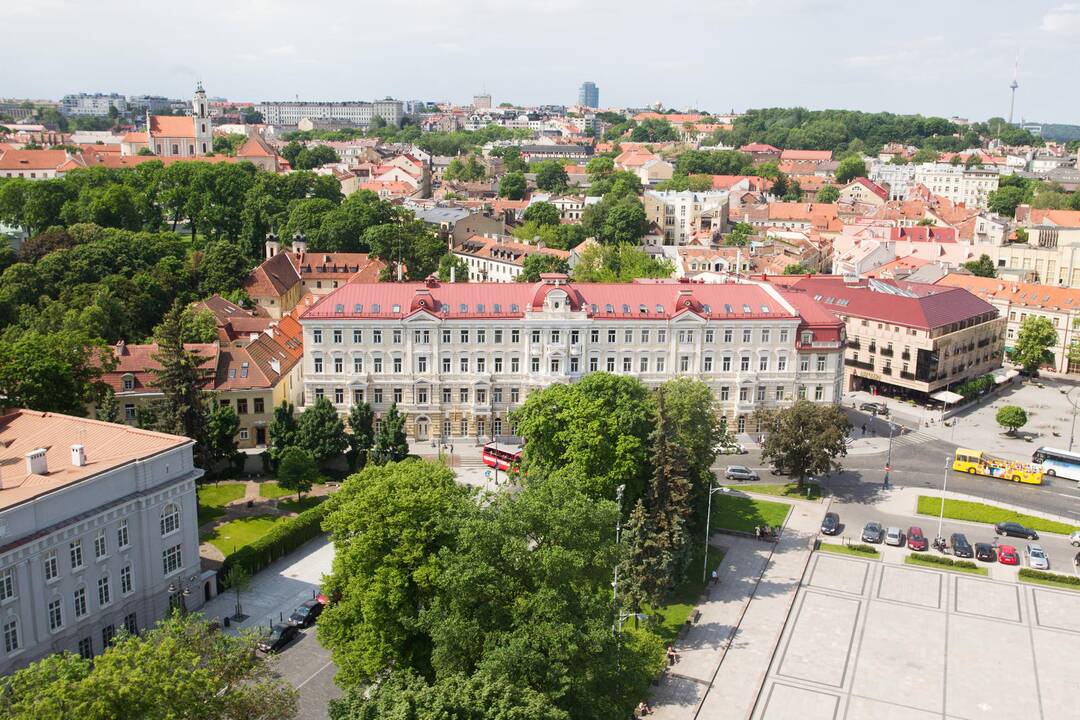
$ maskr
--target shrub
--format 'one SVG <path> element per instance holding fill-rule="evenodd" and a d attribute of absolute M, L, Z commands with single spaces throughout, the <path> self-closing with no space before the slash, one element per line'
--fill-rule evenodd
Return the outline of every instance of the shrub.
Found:
<path fill-rule="evenodd" d="M 291 518 L 283 520 L 274 525 L 264 536 L 226 557 L 218 571 L 219 588 L 228 588 L 227 578 L 232 567 L 239 566 L 252 575 L 311 539 L 322 533 L 321 524 L 329 509 L 329 505 L 325 503 L 320 504 Z"/>
<path fill-rule="evenodd" d="M 951 558 L 938 555 L 923 555 L 912 555 L 911 557 L 917 559 L 917 562 L 935 564 L 950 567 L 965 569 L 978 569 L 979 567 L 975 562 L 964 560 L 956 560 Z"/>
<path fill-rule="evenodd" d="M 877 549 L 870 545 L 866 544 L 850 544 L 846 547 L 851 551 L 871 555 L 879 555 Z"/>
<path fill-rule="evenodd" d="M 1027 568 L 1022 568 L 1019 572 L 1019 577 L 1034 580 L 1047 581 L 1067 585 L 1080 587 L 1080 577 L 1049 572 Z"/>

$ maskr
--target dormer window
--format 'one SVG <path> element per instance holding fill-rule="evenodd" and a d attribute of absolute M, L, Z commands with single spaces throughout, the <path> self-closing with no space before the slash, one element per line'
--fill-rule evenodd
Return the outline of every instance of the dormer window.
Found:
<path fill-rule="evenodd" d="M 801 342 L 805 344 L 810 344 L 813 340 L 813 335 L 812 331 L 804 331 L 801 335 Z"/>
<path fill-rule="evenodd" d="M 611 314 L 614 312 L 612 304 L 605 304 L 605 312 Z"/>
<path fill-rule="evenodd" d="M 657 314 L 663 314 L 664 312 L 663 306 L 659 304 L 657 304 L 655 309 Z"/>
<path fill-rule="evenodd" d="M 468 305 L 463 303 L 459 305 L 459 312 L 463 314 L 467 313 L 468 311 Z"/>
<path fill-rule="evenodd" d="M 134 376 L 128 375 L 123 376 L 123 391 L 129 391 L 134 390 L 135 383 Z"/>
<path fill-rule="evenodd" d="M 627 303 L 622 305 L 622 310 L 623 314 L 629 314 L 630 312 L 630 307 Z"/>
<path fill-rule="evenodd" d="M 401 306 L 398 304 L 394 304 L 392 307 L 392 312 L 395 313 L 399 313 L 401 310 Z"/>

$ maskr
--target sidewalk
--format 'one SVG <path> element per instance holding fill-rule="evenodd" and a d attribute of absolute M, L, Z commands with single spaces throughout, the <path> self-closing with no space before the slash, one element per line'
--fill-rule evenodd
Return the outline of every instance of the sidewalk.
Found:
<path fill-rule="evenodd" d="M 818 530 L 826 508 L 822 504 L 794 501 L 780 541 L 773 547 L 754 540 L 715 535 L 712 543 L 727 548 L 719 584 L 710 588 L 708 598 L 699 608 L 702 614 L 698 624 L 693 626 L 679 645 L 681 660 L 664 674 L 653 694 L 654 715 L 659 719 L 722 718 L 747 718 L 751 713 L 811 553 L 812 541 Z"/>

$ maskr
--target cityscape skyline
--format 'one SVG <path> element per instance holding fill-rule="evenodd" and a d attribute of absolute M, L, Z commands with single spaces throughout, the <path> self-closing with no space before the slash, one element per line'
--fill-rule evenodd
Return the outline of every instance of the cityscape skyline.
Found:
<path fill-rule="evenodd" d="M 1080 124 L 1080 101 L 1057 89 L 1062 68 L 1076 65 L 1078 51 L 1068 43 L 1080 26 L 1080 4 L 1037 2 L 1018 9 L 1000 2 L 938 6 L 916 1 L 911 16 L 945 16 L 932 33 L 909 39 L 891 39 L 865 33 L 889 19 L 881 10 L 855 3 L 825 6 L 820 0 L 786 0 L 768 5 L 713 3 L 686 31 L 678 54 L 637 62 L 624 41 L 649 28 L 635 8 L 567 0 L 554 3 L 422 0 L 418 3 L 417 52 L 395 59 L 390 72 L 370 76 L 394 50 L 392 33 L 377 37 L 343 58 L 338 51 L 358 10 L 337 2 L 324 2 L 325 12 L 300 14 L 295 2 L 280 0 L 223 8 L 198 0 L 192 8 L 197 17 L 213 8 L 215 24 L 204 28 L 176 27 L 174 43 L 162 44 L 159 29 L 166 20 L 154 7 L 132 17 L 118 1 L 94 4 L 93 23 L 130 22 L 129 51 L 83 56 L 77 43 L 60 43 L 58 52 L 38 57 L 5 83 L 4 96 L 54 98 L 77 92 L 151 93 L 185 98 L 196 80 L 203 80 L 213 94 L 237 101 L 371 99 L 436 100 L 464 104 L 481 88 L 500 101 L 524 105 L 573 104 L 585 76 L 605 89 L 604 107 L 644 107 L 658 101 L 673 109 L 700 108 L 716 113 L 758 107 L 837 108 L 984 119 L 1009 114 L 1009 86 L 1018 52 L 1022 58 L 1014 119 Z M 1 53 L 10 66 L 51 38 L 75 37 L 90 21 L 90 9 L 66 0 L 53 0 L 55 20 L 46 24 L 26 22 Z M 604 24 L 608 29 L 585 46 L 570 42 L 559 29 L 567 12 L 581 24 Z M 828 52 L 801 52 L 796 64 L 781 47 L 806 47 L 808 37 L 865 38 Z M 237 43 L 233 28 L 242 24 L 252 37 L 278 37 L 276 29 L 286 20 L 293 33 L 271 42 Z M 475 32 L 494 39 L 481 48 L 459 42 L 466 24 L 476 24 Z M 366 24 L 390 21 L 391 8 L 364 9 Z M 41 7 L 12 9 L 14 23 L 41 12 Z M 722 48 L 717 49 L 714 38 L 716 26 L 727 27 Z M 997 9 L 1010 14 L 1009 31 L 1001 31 Z M 770 49 L 761 46 L 761 27 L 768 27 Z M 515 27 L 530 27 L 527 37 L 504 32 Z M 553 58 L 538 70 L 537 57 Z M 755 72 L 738 71 L 750 64 Z"/>

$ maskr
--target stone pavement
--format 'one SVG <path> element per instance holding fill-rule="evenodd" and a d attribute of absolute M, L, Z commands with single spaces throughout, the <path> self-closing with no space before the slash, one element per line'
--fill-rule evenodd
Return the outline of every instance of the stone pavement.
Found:
<path fill-rule="evenodd" d="M 791 501 L 792 509 L 780 540 L 773 547 L 754 540 L 715 535 L 711 543 L 727 548 L 718 586 L 710 586 L 707 600 L 699 606 L 702 616 L 677 646 L 682 659 L 663 675 L 654 691 L 652 701 L 654 716 L 660 720 L 699 718 L 747 718 L 751 712 L 806 566 L 825 508 L 822 504 Z"/>

